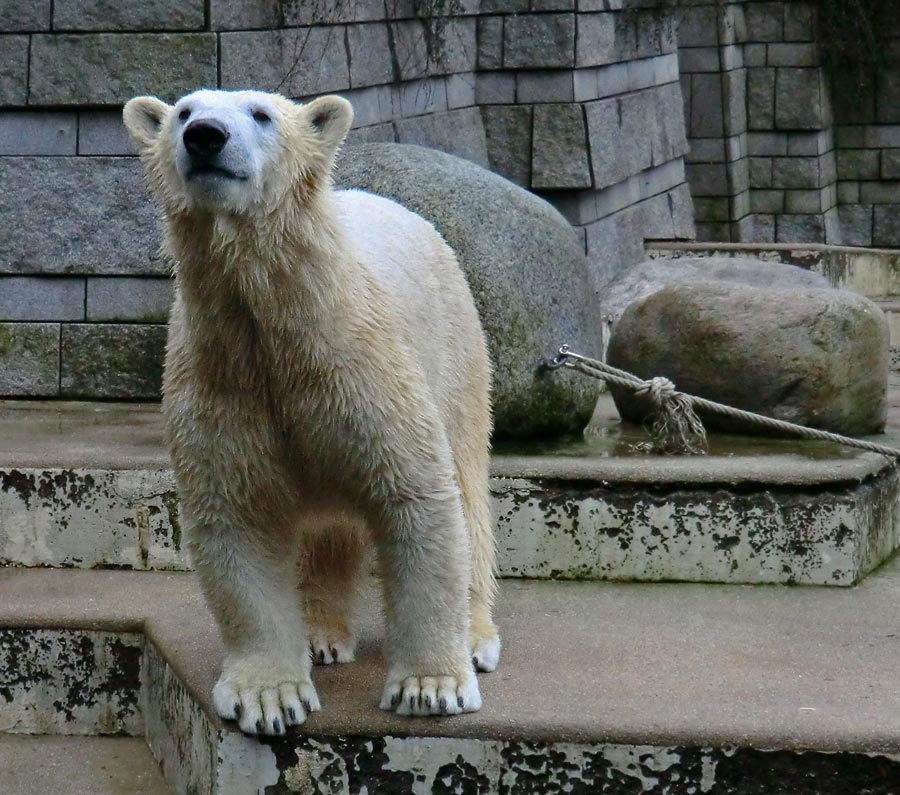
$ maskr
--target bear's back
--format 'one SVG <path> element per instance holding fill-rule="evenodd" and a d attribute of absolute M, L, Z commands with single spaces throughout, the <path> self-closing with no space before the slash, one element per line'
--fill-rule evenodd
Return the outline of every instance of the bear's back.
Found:
<path fill-rule="evenodd" d="M 407 344 L 425 366 L 427 378 L 434 394 L 448 401 L 456 400 L 461 375 L 470 365 L 472 357 L 483 357 L 484 341 L 479 318 L 466 280 L 454 254 L 442 237 L 429 222 L 392 200 L 359 190 L 340 190 L 333 193 L 337 214 L 351 250 L 370 271 L 390 298 L 401 323 Z"/>

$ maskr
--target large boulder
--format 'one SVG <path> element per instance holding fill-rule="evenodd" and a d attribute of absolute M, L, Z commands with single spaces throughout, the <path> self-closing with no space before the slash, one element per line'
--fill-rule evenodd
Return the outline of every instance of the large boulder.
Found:
<path fill-rule="evenodd" d="M 496 438 L 530 438 L 580 432 L 589 420 L 598 394 L 597 384 L 588 379 L 541 371 L 538 361 L 564 342 L 587 352 L 602 350 L 600 316 L 592 311 L 594 295 L 582 243 L 568 222 L 548 203 L 501 177 L 467 161 L 437 151 L 416 146 L 395 144 L 365 144 L 346 148 L 337 165 L 335 179 L 337 187 L 362 189 L 393 199 L 431 221 L 455 251 L 466 274 L 487 335 L 494 372 L 493 401 Z"/>
<path fill-rule="evenodd" d="M 622 315 L 610 339 L 607 362 L 644 378 L 666 376 L 679 390 L 764 415 L 848 435 L 873 433 L 883 430 L 887 411 L 888 327 L 882 311 L 867 298 L 845 291 L 829 289 L 769 289 L 736 284 L 693 283 L 670 286 L 632 304 Z M 648 405 L 621 390 L 612 390 L 622 419 L 642 422 Z M 735 427 L 714 418 L 703 417 L 715 427 Z"/>
<path fill-rule="evenodd" d="M 748 257 L 707 256 L 652 259 L 631 267 L 608 283 L 601 292 L 603 317 L 608 323 L 615 324 L 629 305 L 672 284 L 706 282 L 724 282 L 779 289 L 804 288 L 829 288 L 829 283 L 824 277 L 799 267 L 778 262 L 770 262 Z"/>

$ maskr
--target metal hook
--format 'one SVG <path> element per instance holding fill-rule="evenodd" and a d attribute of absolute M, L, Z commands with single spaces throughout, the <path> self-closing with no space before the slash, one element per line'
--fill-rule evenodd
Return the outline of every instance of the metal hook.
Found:
<path fill-rule="evenodd" d="M 568 363 L 570 346 L 565 344 L 559 348 L 556 356 L 551 359 L 542 359 L 540 365 L 541 369 L 554 370 L 567 364 Z"/>

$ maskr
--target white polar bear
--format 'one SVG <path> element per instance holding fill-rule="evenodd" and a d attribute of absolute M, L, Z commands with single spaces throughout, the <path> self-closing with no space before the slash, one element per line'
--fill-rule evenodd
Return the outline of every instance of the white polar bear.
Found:
<path fill-rule="evenodd" d="M 488 492 L 490 370 L 483 334 L 468 287 L 452 251 L 428 222 L 387 199 L 357 191 L 333 191 L 330 177 L 335 155 L 352 122 L 351 104 L 331 95 L 302 106 L 275 94 L 203 90 L 186 96 L 173 106 L 151 97 L 134 98 L 124 108 L 124 121 L 164 215 L 167 251 L 175 264 L 176 296 L 169 329 L 163 408 L 192 557 L 225 643 L 225 664 L 213 694 L 216 710 L 249 733 L 280 734 L 320 706 L 311 678 L 310 646 L 318 662 L 353 660 L 352 597 L 370 538 L 377 550 L 386 603 L 388 673 L 380 707 L 411 715 L 452 714 L 480 709 L 481 699 L 473 665 L 487 672 L 497 666 L 501 644 L 491 616 L 495 555 Z"/>

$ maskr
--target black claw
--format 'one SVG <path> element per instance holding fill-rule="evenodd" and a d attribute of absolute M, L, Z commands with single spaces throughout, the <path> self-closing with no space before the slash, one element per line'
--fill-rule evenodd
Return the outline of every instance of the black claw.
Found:
<path fill-rule="evenodd" d="M 462 696 L 457 697 L 457 704 L 460 709 L 463 709 L 464 704 L 464 700 Z"/>
<path fill-rule="evenodd" d="M 262 733 L 264 729 L 264 723 L 263 719 L 258 719 L 255 725 L 256 729 L 258 733 Z"/>
<path fill-rule="evenodd" d="M 393 708 L 399 705 L 402 697 L 400 693 L 397 693 L 392 696 L 391 701 L 391 707 Z"/>
<path fill-rule="evenodd" d="M 417 697 L 415 696 L 409 696 L 408 701 L 410 708 L 414 708 Z"/>
<path fill-rule="evenodd" d="M 323 649 L 320 649 L 318 655 L 318 660 L 320 664 L 324 664 L 325 660 L 325 653 Z"/>
<path fill-rule="evenodd" d="M 294 708 L 290 707 L 289 709 L 288 707 L 288 716 L 292 723 L 296 723 L 297 718 L 296 717 L 296 713 Z"/>
<path fill-rule="evenodd" d="M 242 713 L 242 709 L 241 705 L 238 701 L 234 706 L 234 711 L 235 719 L 238 720 L 240 719 Z"/>
<path fill-rule="evenodd" d="M 333 662 L 337 662 L 338 658 L 338 653 L 336 649 L 334 648 L 330 648 L 330 650 L 332 657 Z"/>
<path fill-rule="evenodd" d="M 446 698 L 442 697 L 439 701 L 439 708 L 441 712 L 446 712 L 447 710 L 447 702 Z"/>
<path fill-rule="evenodd" d="M 474 667 L 477 669 L 479 665 L 479 660 L 477 657 L 473 657 L 472 660 Z"/>
<path fill-rule="evenodd" d="M 432 700 L 430 696 L 426 696 L 424 699 L 425 706 L 430 709 L 432 704 Z"/>
<path fill-rule="evenodd" d="M 282 728 L 280 720 L 277 717 L 273 722 L 273 729 L 276 734 L 282 734 Z"/>

